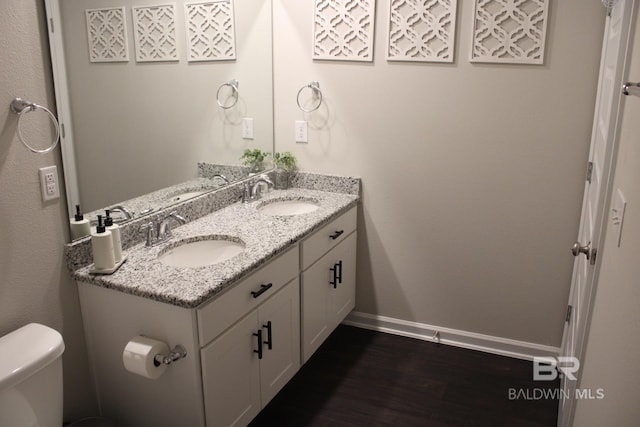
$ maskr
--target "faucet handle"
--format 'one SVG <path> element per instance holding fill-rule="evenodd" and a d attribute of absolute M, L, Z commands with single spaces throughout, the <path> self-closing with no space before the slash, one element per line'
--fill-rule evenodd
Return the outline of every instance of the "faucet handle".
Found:
<path fill-rule="evenodd" d="M 142 225 L 139 230 L 141 232 L 146 233 L 146 242 L 144 246 L 149 247 L 153 246 L 155 239 L 155 227 L 153 222 L 149 222 L 147 223 Z"/>

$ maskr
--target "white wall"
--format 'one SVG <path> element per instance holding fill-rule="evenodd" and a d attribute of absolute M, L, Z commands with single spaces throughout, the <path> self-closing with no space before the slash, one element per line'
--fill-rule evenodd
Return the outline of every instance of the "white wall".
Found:
<path fill-rule="evenodd" d="M 637 338 L 637 332 L 640 327 L 640 312 L 638 308 L 640 301 L 638 250 L 640 238 L 640 125 L 637 119 L 640 115 L 640 98 L 629 97 L 625 101 L 617 164 L 613 187 L 614 192 L 620 189 L 627 199 L 627 205 L 620 248 L 617 244 L 617 239 L 610 220 L 607 227 L 604 247 L 602 251 L 602 261 L 585 355 L 582 361 L 582 377 L 580 388 L 593 389 L 603 388 L 605 398 L 601 400 L 577 401 L 574 426 L 586 427 L 606 425 L 624 427 L 637 426 L 640 419 L 637 390 L 640 383 L 640 366 L 638 362 L 640 343 Z M 638 28 L 639 8 L 636 14 L 635 36 L 630 51 L 634 52 L 628 76 L 631 81 L 640 80 L 640 32 Z"/>
<path fill-rule="evenodd" d="M 235 0 L 234 15 L 237 59 L 232 61 L 188 62 L 183 0 L 175 1 L 176 19 L 176 40 L 179 62 L 136 62 L 131 6 L 159 5 L 157 0 L 100 0 L 70 1 L 60 1 L 71 108 L 81 207 L 86 213 L 197 177 L 197 162 L 239 164 L 242 151 L 247 148 L 271 151 L 273 144 L 271 85 L 271 24 L 269 3 L 250 0 Z M 129 61 L 116 63 L 91 63 L 89 57 L 85 9 L 124 6 L 129 46 Z M 227 110 L 220 109 L 215 100 L 219 86 L 232 79 L 239 80 L 239 99 L 237 105 Z M 241 139 L 241 121 L 243 117 L 254 118 L 254 140 Z M 221 91 L 222 100 L 227 91 Z"/>
<path fill-rule="evenodd" d="M 605 12 L 600 2 L 577 0 L 551 1 L 544 66 L 472 64 L 468 62 L 472 17 L 472 1 L 459 1 L 455 64 L 428 64 L 390 63 L 385 60 L 389 0 L 377 2 L 374 63 L 315 61 L 311 60 L 313 1 L 274 0 L 275 149 L 294 152 L 302 169 L 363 177 L 363 201 L 359 235 L 357 311 L 547 345 L 560 346 L 573 262 L 569 249 L 577 233 L 590 136 Z M 298 89 L 312 80 L 319 80 L 326 102 L 318 112 L 305 115 L 297 109 L 295 98 Z M 294 144 L 293 123 L 304 118 L 310 121 L 309 144 Z"/>
<path fill-rule="evenodd" d="M 89 375 L 78 296 L 75 285 L 70 279 L 63 262 L 63 244 L 69 240 L 65 198 L 45 204 L 41 202 L 37 168 L 56 164 L 62 178 L 59 148 L 53 154 L 37 155 L 30 152 L 18 141 L 16 134 L 16 116 L 8 110 L 13 97 L 19 96 L 55 109 L 52 85 L 43 2 L 38 0 L 2 0 L 0 4 L 0 104 L 0 252 L 0 336 L 31 322 L 39 322 L 60 331 L 64 338 L 66 349 L 63 356 L 65 393 L 65 419 L 72 420 L 97 412 L 94 394 Z M 25 118 L 24 131 L 34 143 L 43 148 L 53 137 L 45 115 L 38 113 Z"/>

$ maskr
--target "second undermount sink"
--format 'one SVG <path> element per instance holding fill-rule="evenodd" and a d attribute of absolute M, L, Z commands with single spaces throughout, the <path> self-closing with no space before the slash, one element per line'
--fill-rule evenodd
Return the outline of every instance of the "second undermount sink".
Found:
<path fill-rule="evenodd" d="M 229 236 L 213 235 L 193 239 L 189 239 L 172 244 L 163 250 L 158 256 L 159 261 L 166 265 L 177 267 L 199 267 L 217 264 L 227 260 L 243 252 L 246 245 L 242 240 Z"/>
<path fill-rule="evenodd" d="M 274 199 L 262 203 L 256 208 L 262 213 L 274 216 L 287 216 L 300 215 L 312 212 L 319 208 L 319 202 L 313 199 L 298 199 L 294 200 L 284 199 Z"/>

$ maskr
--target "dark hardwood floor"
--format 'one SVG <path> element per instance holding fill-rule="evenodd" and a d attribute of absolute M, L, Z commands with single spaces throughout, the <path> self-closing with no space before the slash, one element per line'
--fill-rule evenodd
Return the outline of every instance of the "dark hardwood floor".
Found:
<path fill-rule="evenodd" d="M 425 426 L 429 427 L 460 426 L 548 427 L 556 425 L 558 400 L 534 400 L 535 389 L 560 387 L 558 382 L 540 384 L 532 380 L 532 362 L 509 358 L 346 326 L 340 326 L 298 373 L 249 426 L 255 427 L 264 426 L 274 427 L 331 426 L 359 427 L 366 426 Z M 509 388 L 529 390 L 529 398 L 509 399 Z"/>

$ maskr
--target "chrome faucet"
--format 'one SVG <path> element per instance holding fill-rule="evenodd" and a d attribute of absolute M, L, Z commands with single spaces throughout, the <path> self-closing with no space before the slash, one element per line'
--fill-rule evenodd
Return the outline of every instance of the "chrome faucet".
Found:
<path fill-rule="evenodd" d="M 168 225 L 173 221 L 184 225 L 187 220 L 175 211 L 169 214 L 161 221 L 157 225 L 152 221 L 145 224 L 140 227 L 140 231 L 146 233 L 146 240 L 145 247 L 151 247 L 166 241 L 172 237 L 171 229 Z"/>
<path fill-rule="evenodd" d="M 125 208 L 125 207 L 121 205 L 117 205 L 110 208 L 109 207 L 110 212 L 120 212 L 124 215 L 126 220 L 132 219 L 133 217 L 133 213 Z"/>
<path fill-rule="evenodd" d="M 227 185 L 230 183 L 229 179 L 224 175 L 219 173 L 215 173 L 211 178 L 212 180 L 217 177 L 221 178 Z"/>
<path fill-rule="evenodd" d="M 186 219 L 180 215 L 175 211 L 173 211 L 161 221 L 158 227 L 157 239 L 161 241 L 166 240 L 172 237 L 171 230 L 169 225 L 172 221 L 181 224 L 186 224 Z"/>
<path fill-rule="evenodd" d="M 260 199 L 262 195 L 262 189 L 266 184 L 267 191 L 273 188 L 274 184 L 267 175 L 262 175 L 252 182 L 254 183 L 246 182 L 244 185 L 244 190 L 242 199 L 243 203 L 248 203 L 251 201 Z"/>

